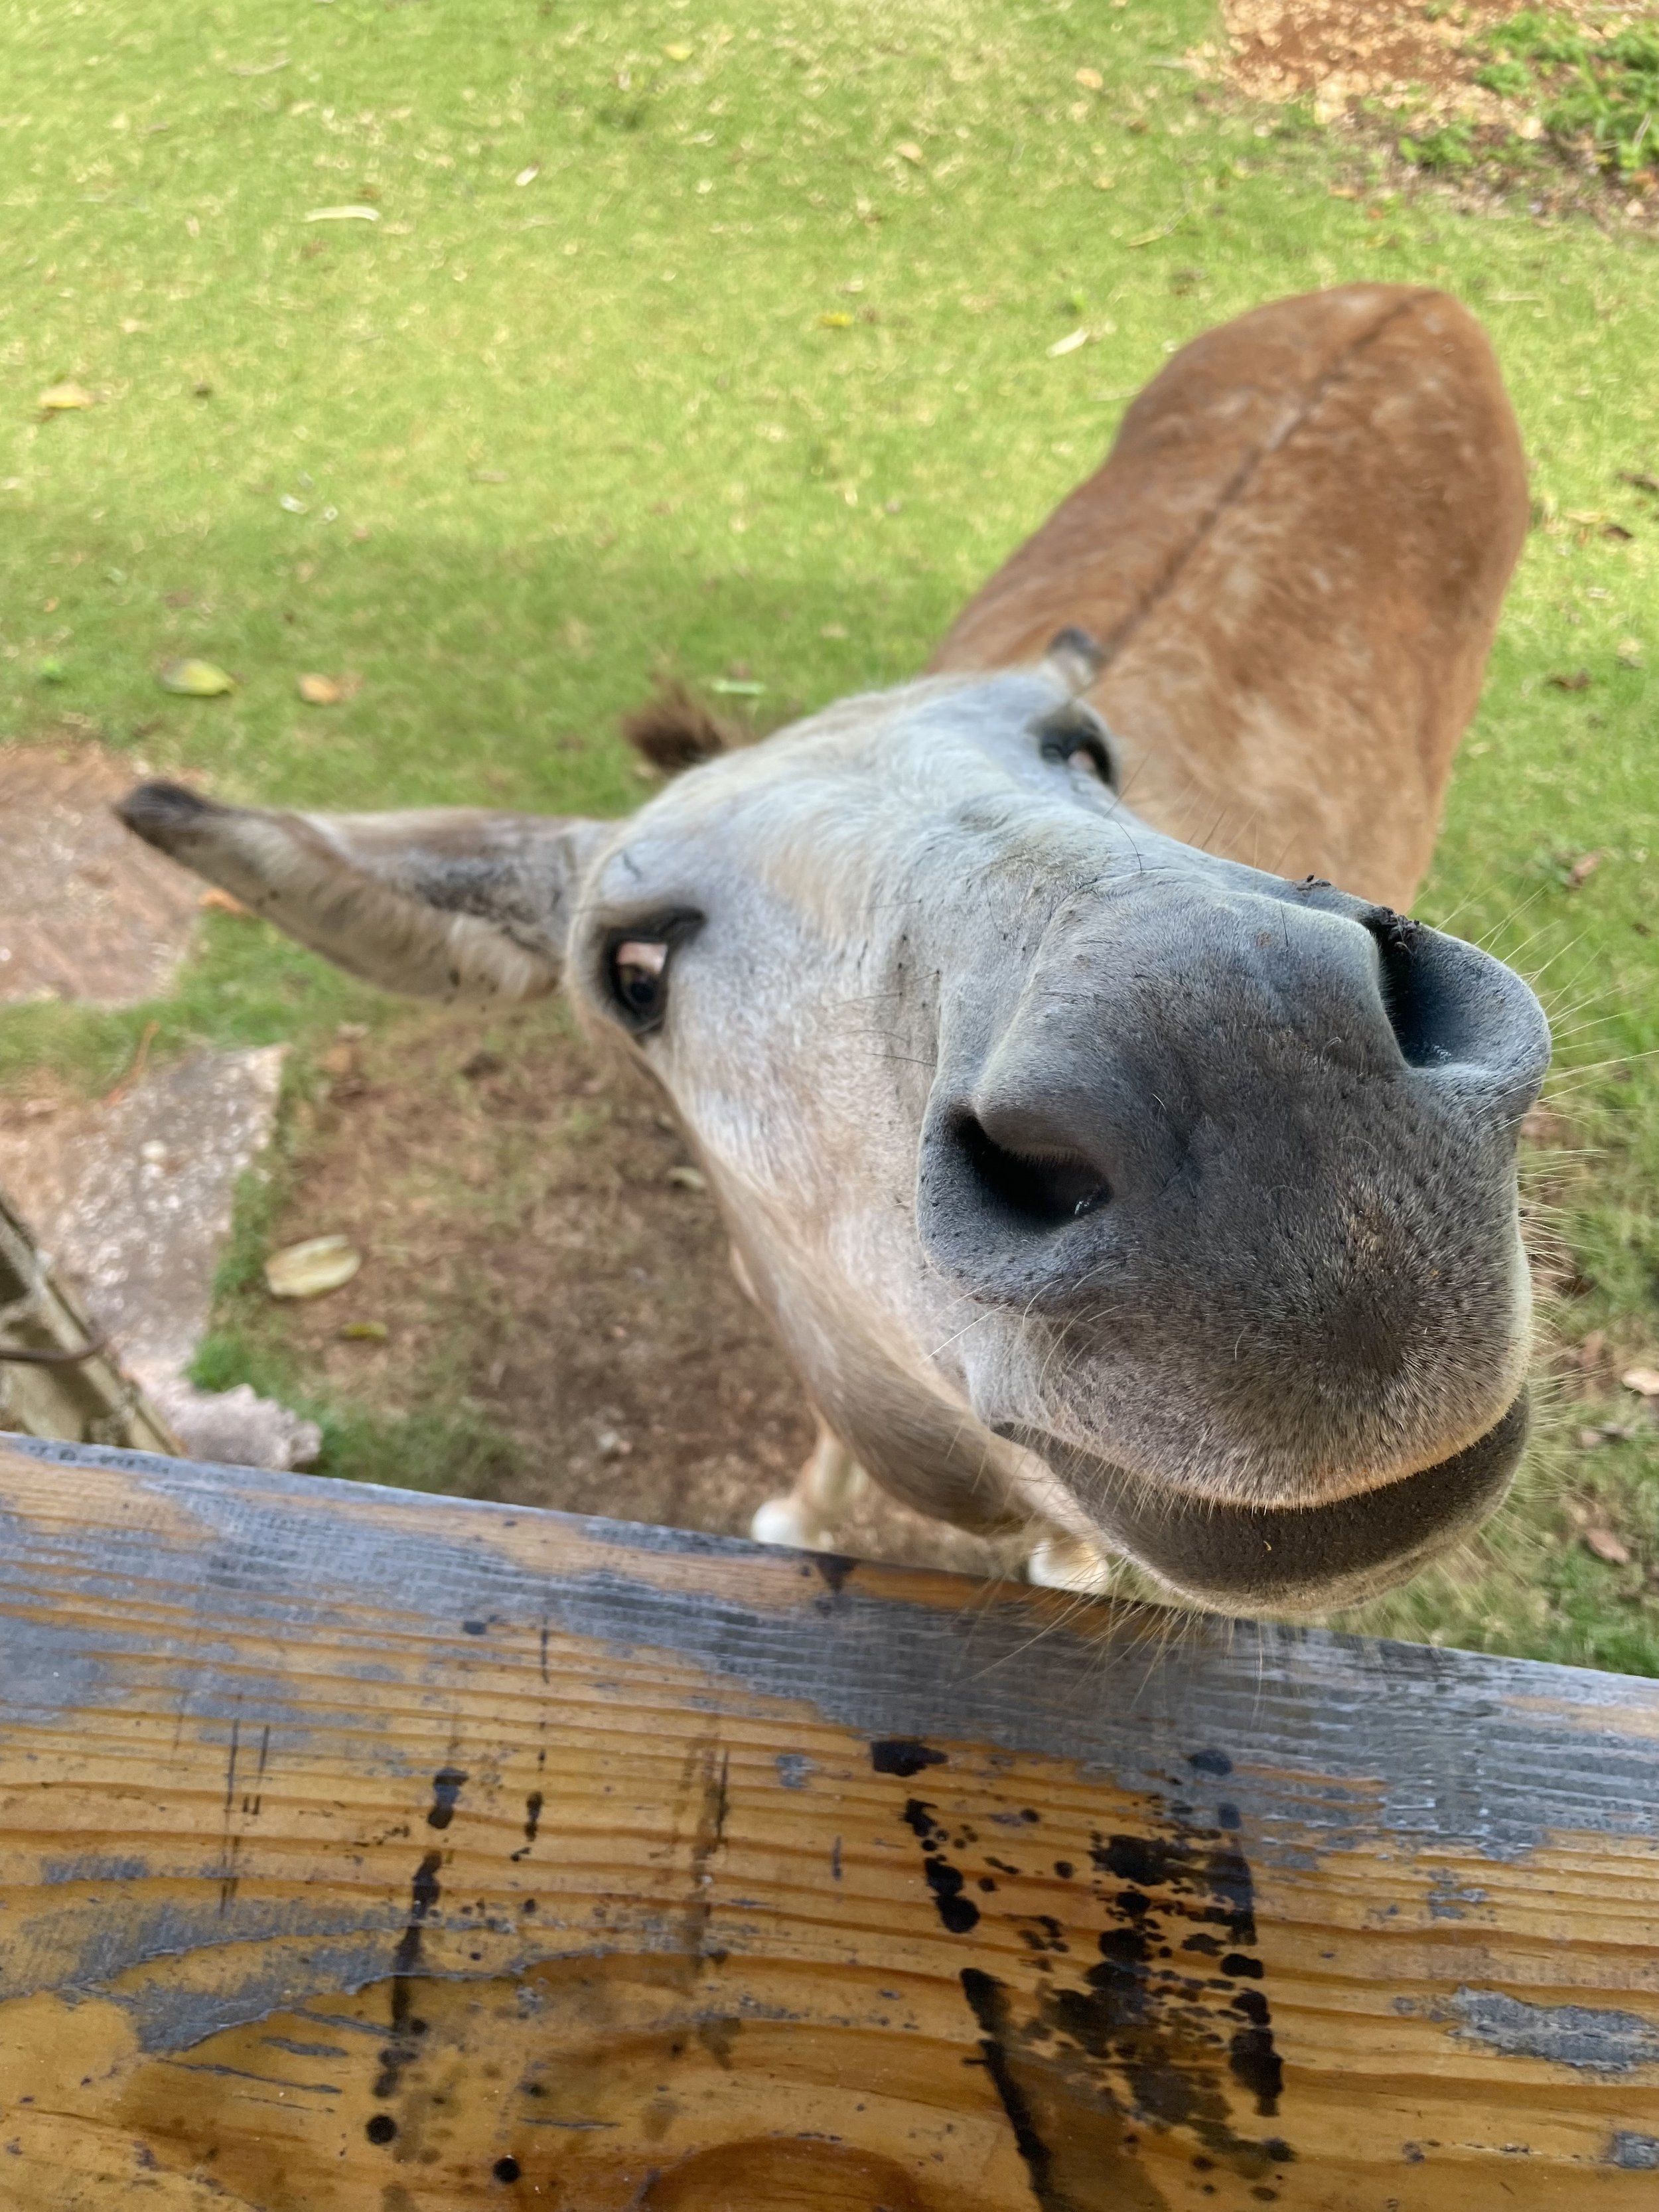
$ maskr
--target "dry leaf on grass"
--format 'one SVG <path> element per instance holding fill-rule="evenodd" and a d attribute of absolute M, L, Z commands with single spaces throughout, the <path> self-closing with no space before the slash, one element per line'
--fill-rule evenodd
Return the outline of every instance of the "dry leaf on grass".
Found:
<path fill-rule="evenodd" d="M 298 677 L 296 688 L 302 701 L 312 706 L 329 706 L 341 703 L 353 696 L 360 687 L 360 680 L 354 677 L 336 678 L 317 672 L 307 672 Z"/>
<path fill-rule="evenodd" d="M 289 1300 L 317 1297 L 340 1287 L 356 1277 L 362 1263 L 362 1256 L 341 1234 L 306 1240 L 271 1254 L 265 1262 L 264 1273 L 268 1289 L 274 1297 Z"/>
<path fill-rule="evenodd" d="M 1624 1388 L 1646 1399 L 1659 1398 L 1659 1369 L 1638 1364 L 1627 1370 L 1620 1377 Z"/>
<path fill-rule="evenodd" d="M 925 157 L 920 146 L 913 142 L 900 142 L 894 149 L 898 156 L 912 165 L 919 166 L 923 165 Z"/>
<path fill-rule="evenodd" d="M 96 403 L 95 395 L 75 381 L 65 381 L 50 386 L 40 393 L 38 404 L 44 412 L 53 413 L 91 409 Z"/>
<path fill-rule="evenodd" d="M 1631 1557 L 1628 1548 L 1612 1530 L 1600 1527 L 1590 1527 L 1583 1532 L 1583 1540 L 1586 1547 L 1595 1556 L 1607 1563 L 1622 1565 L 1629 1563 Z"/>
<path fill-rule="evenodd" d="M 306 222 L 346 221 L 363 221 L 377 224 L 381 219 L 380 211 L 372 206 L 362 204 L 350 204 L 311 210 L 304 218 Z"/>
<path fill-rule="evenodd" d="M 1579 857 L 1568 870 L 1565 879 L 1566 888 L 1575 890 L 1581 887 L 1601 864 L 1604 856 L 1600 851 L 1592 851 Z"/>
<path fill-rule="evenodd" d="M 1546 680 L 1549 686 L 1567 692 L 1579 692 L 1589 689 L 1592 680 L 1588 669 L 1582 668 L 1571 673 L 1559 672 L 1550 674 Z"/>
<path fill-rule="evenodd" d="M 199 896 L 197 902 L 199 909 L 222 913 L 234 918 L 252 918 L 251 909 L 222 888 L 216 885 L 205 889 Z"/>
<path fill-rule="evenodd" d="M 158 673 L 158 680 L 162 689 L 179 696 L 204 698 L 226 695 L 237 689 L 235 679 L 216 664 L 200 659 L 185 659 L 166 664 Z"/>
<path fill-rule="evenodd" d="M 672 1184 L 694 1192 L 703 1192 L 708 1188 L 706 1178 L 700 1170 L 688 1165 L 677 1165 L 669 1169 L 666 1180 Z"/>
<path fill-rule="evenodd" d="M 389 1329 L 385 1322 L 374 1320 L 361 1320 L 343 1324 L 338 1332 L 339 1338 L 348 1341 L 386 1342 L 389 1336 Z"/>
<path fill-rule="evenodd" d="M 1048 357 L 1055 358 L 1068 355 L 1084 347 L 1089 342 L 1090 333 L 1085 328 L 1079 328 L 1047 348 Z"/>

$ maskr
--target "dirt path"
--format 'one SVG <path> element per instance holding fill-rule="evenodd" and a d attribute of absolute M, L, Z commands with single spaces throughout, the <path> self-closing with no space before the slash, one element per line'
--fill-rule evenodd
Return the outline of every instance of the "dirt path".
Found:
<path fill-rule="evenodd" d="M 343 1291 L 276 1317 L 295 1358 L 342 1395 L 386 1414 L 470 1409 L 509 1441 L 511 1463 L 486 1475 L 488 1494 L 517 1502 L 732 1534 L 744 1532 L 756 1504 L 789 1484 L 811 1440 L 811 1420 L 788 1362 L 733 1279 L 718 1217 L 655 1091 L 596 1053 L 556 1007 L 521 1013 L 482 1035 L 476 1019 L 416 1013 L 369 1040 L 343 1042 L 330 1055 L 328 1090 L 302 1134 L 300 1174 L 276 1231 L 276 1242 L 343 1232 L 367 1255 L 362 1272 Z M 1005 1554 L 875 1498 L 854 1522 L 848 1547 L 868 1555 L 994 1571 Z M 366 1325 L 386 1329 L 384 1340 L 341 1332 Z"/>

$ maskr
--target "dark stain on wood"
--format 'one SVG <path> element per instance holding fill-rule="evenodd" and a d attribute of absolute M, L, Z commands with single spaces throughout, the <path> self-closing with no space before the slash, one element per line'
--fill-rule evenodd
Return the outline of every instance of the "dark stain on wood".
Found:
<path fill-rule="evenodd" d="M 967 1935 L 980 1923 L 980 1908 L 964 1893 L 967 1878 L 945 1855 L 944 1846 L 949 1840 L 947 1831 L 934 1817 L 934 1807 L 914 1797 L 907 1802 L 902 1818 L 924 1847 L 923 1873 L 943 1926 L 952 1935 Z"/>
<path fill-rule="evenodd" d="M 427 1825 L 440 1831 L 447 1828 L 452 1822 L 460 1791 L 468 1779 L 467 1772 L 452 1766 L 440 1768 L 434 1777 L 434 1802 L 427 1815 Z"/>
<path fill-rule="evenodd" d="M 909 1778 L 927 1768 L 947 1764 L 948 1754 L 912 1738 L 895 1737 L 872 1741 L 870 1749 L 872 1770 L 877 1773 Z"/>
<path fill-rule="evenodd" d="M 440 1902 L 441 1854 L 434 1850 L 424 1855 L 412 1880 L 410 1917 L 394 1954 L 390 2002 L 390 2035 L 383 2051 L 373 2094 L 383 2101 L 396 2095 L 403 2072 L 416 2057 L 426 2024 L 413 2014 L 414 1979 L 421 1966 L 423 1943 L 423 1925 Z"/>

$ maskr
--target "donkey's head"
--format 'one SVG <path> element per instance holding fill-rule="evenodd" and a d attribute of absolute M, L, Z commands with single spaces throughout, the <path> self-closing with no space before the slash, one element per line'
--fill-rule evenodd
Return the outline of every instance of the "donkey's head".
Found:
<path fill-rule="evenodd" d="M 1175 842 L 1134 818 L 1115 792 L 1115 740 L 1072 690 L 1064 659 L 1026 671 L 936 678 L 859 699 L 682 775 L 622 825 L 465 813 L 325 818 L 221 807 L 169 785 L 141 787 L 123 809 L 129 826 L 314 947 L 377 983 L 447 997 L 501 999 L 568 985 L 586 1016 L 618 1033 L 664 1085 L 698 1148 L 750 1274 L 833 1427 L 879 1478 L 933 1511 L 990 1521 L 1023 1507 L 1107 1539 L 1179 1590 L 1210 1601 L 1308 1601 L 1408 1571 L 1488 1511 L 1512 1471 L 1523 1430 L 1528 1294 L 1516 1218 L 1515 1135 L 1547 1060 L 1547 1029 L 1527 987 L 1483 952 L 1313 879 L 1293 884 Z"/>
<path fill-rule="evenodd" d="M 1326 1604 L 1399 1579 L 1469 1530 L 1502 1496 L 1524 1438 L 1529 1289 L 1517 1228 L 1515 1139 L 1549 1055 L 1543 1014 L 1521 980 L 1485 953 L 1315 877 L 1292 882 L 1167 835 L 1205 791 L 1239 794 L 1308 865 L 1375 885 L 1409 881 L 1430 837 L 1452 744 L 1471 705 L 1526 507 L 1514 424 L 1478 331 L 1439 295 L 1359 287 L 1265 310 L 1187 349 L 1132 409 L 1111 461 L 968 611 L 944 655 L 981 665 L 846 702 L 763 743 L 693 765 L 623 824 L 462 812 L 325 818 L 220 806 L 168 785 L 138 790 L 123 810 L 132 829 L 352 971 L 393 988 L 489 1000 L 567 987 L 658 1078 L 701 1154 L 748 1276 L 840 1439 L 889 1486 L 926 1510 L 982 1526 L 1032 1515 L 1129 1555 L 1175 1590 L 1213 1604 Z M 1085 640 L 1030 641 L 1044 607 L 1110 634 L 1103 678 Z M 1129 811 L 1119 755 L 1130 758 L 1161 830 Z M 1122 749 L 1082 693 L 1125 707 Z"/>

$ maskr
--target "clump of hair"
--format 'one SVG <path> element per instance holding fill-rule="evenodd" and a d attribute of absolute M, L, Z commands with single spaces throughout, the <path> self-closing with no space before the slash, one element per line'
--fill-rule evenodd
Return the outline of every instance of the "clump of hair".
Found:
<path fill-rule="evenodd" d="M 753 733 L 744 725 L 715 714 L 678 678 L 659 677 L 651 699 L 623 716 L 620 726 L 623 738 L 653 769 L 670 776 L 753 741 Z"/>

